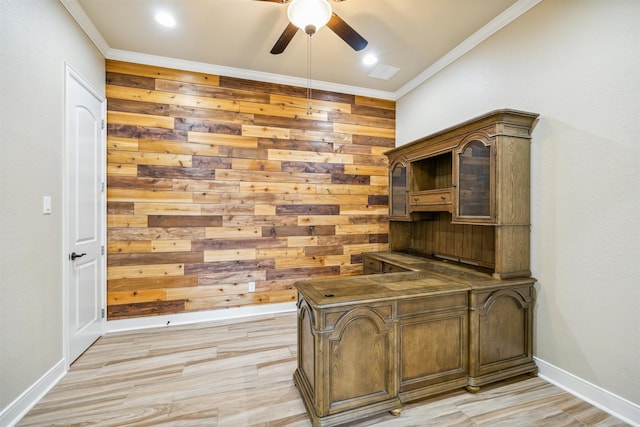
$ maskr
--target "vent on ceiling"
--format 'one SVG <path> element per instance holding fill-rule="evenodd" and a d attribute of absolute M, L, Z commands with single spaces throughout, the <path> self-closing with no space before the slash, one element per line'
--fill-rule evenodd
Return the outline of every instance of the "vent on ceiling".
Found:
<path fill-rule="evenodd" d="M 400 69 L 396 67 L 391 66 L 382 64 L 378 64 L 370 73 L 368 76 L 372 78 L 382 79 L 383 80 L 388 80 L 396 74 Z"/>

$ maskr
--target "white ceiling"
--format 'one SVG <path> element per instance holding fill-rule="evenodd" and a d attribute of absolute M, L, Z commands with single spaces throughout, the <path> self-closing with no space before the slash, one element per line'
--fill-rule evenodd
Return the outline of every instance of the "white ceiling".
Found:
<path fill-rule="evenodd" d="M 307 86 L 307 36 L 300 30 L 282 54 L 273 56 L 269 51 L 287 25 L 287 5 L 268 1 L 244 0 L 60 0 L 106 58 L 164 66 L 265 81 Z M 364 50 L 357 53 L 328 28 L 323 28 L 311 38 L 311 76 L 314 88 L 392 99 L 397 99 L 535 5 L 539 0 L 348 0 L 331 3 L 333 11 L 370 42 Z M 376 53 L 380 64 L 400 68 L 399 72 L 389 80 L 367 77 L 375 66 L 364 66 L 361 61 L 366 53 Z M 175 15 L 178 24 L 172 28 L 160 27 L 153 18 L 158 10 L 167 10 Z"/>

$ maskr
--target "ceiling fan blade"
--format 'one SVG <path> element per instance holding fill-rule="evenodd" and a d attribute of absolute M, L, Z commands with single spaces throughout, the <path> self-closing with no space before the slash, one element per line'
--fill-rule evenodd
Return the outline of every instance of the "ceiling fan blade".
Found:
<path fill-rule="evenodd" d="M 279 54 L 283 52 L 286 48 L 298 30 L 296 26 L 291 23 L 289 23 L 274 45 L 270 52 L 272 54 Z"/>
<path fill-rule="evenodd" d="M 336 14 L 332 12 L 332 16 L 326 26 L 328 27 L 356 51 L 359 51 L 363 49 L 367 46 L 368 42 L 350 26 Z"/>

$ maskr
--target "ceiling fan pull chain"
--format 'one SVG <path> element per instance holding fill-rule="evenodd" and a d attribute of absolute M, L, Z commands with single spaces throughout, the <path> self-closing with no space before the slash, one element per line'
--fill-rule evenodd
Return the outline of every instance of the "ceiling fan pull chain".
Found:
<path fill-rule="evenodd" d="M 311 97 L 312 93 L 311 84 L 311 42 L 312 34 L 308 34 L 307 37 L 307 98 L 308 102 L 306 115 L 311 115 L 312 113 Z"/>

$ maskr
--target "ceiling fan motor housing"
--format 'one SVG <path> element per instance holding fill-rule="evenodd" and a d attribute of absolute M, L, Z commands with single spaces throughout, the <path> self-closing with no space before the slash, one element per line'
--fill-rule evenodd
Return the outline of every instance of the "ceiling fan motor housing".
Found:
<path fill-rule="evenodd" d="M 295 26 L 301 29 L 310 35 L 315 33 L 319 29 L 327 24 L 332 15 L 332 10 L 330 5 L 327 0 L 292 0 L 288 7 L 288 18 Z"/>

